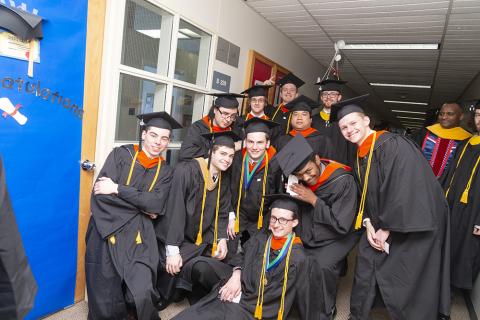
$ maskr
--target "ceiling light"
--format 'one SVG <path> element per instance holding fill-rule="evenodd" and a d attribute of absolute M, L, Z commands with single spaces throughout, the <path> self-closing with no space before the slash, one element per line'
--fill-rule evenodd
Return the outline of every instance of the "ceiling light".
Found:
<path fill-rule="evenodd" d="M 431 87 L 431 85 L 418 85 L 400 84 L 381 83 L 371 83 L 369 84 L 373 86 L 390 87 L 395 87 L 414 88 L 421 88 L 430 89 Z"/>
<path fill-rule="evenodd" d="M 395 116 L 398 118 L 403 119 L 407 119 L 420 120 L 424 120 L 426 119 L 422 118 L 408 117 L 402 116 Z"/>
<path fill-rule="evenodd" d="M 346 44 L 342 50 L 438 50 L 439 44 L 437 43 L 425 43 L 423 44 Z"/>
<path fill-rule="evenodd" d="M 384 100 L 385 103 L 393 103 L 404 104 L 421 105 L 428 105 L 428 103 L 422 102 L 415 102 L 405 101 L 389 100 Z"/>
<path fill-rule="evenodd" d="M 136 31 L 145 35 L 151 38 L 156 39 L 160 39 L 161 33 L 161 29 L 144 29 L 142 30 L 136 30 Z"/>
<path fill-rule="evenodd" d="M 391 110 L 392 112 L 399 113 L 405 113 L 420 114 L 424 114 L 425 116 L 426 112 L 415 111 L 399 110 Z"/>
<path fill-rule="evenodd" d="M 187 36 L 194 38 L 200 38 L 201 36 L 197 33 L 187 28 L 182 28 L 178 30 L 180 31 L 179 32 Z"/>

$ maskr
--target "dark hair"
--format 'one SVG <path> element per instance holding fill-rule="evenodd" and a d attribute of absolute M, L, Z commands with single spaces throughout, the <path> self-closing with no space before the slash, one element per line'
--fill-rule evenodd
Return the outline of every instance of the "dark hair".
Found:
<path fill-rule="evenodd" d="M 235 146 L 234 144 L 232 145 L 226 145 L 222 144 L 220 145 L 213 145 L 212 150 L 212 152 L 216 152 L 219 148 L 223 146 L 231 149 L 235 150 Z"/>

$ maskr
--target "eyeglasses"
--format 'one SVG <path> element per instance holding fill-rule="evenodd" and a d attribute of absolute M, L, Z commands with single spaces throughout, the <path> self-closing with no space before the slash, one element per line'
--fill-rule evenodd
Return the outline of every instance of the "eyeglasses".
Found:
<path fill-rule="evenodd" d="M 250 101 L 252 104 L 260 103 L 264 103 L 265 101 L 265 99 L 264 98 L 260 98 L 256 99 L 255 98 L 251 98 Z"/>
<path fill-rule="evenodd" d="M 270 222 L 271 224 L 275 224 L 278 220 L 278 223 L 281 225 L 285 225 L 289 222 L 294 220 L 295 219 L 291 219 L 281 218 L 283 217 L 278 218 L 273 216 L 270 217 Z"/>
<path fill-rule="evenodd" d="M 237 113 L 230 114 L 227 112 L 222 112 L 218 107 L 217 111 L 221 114 L 219 115 L 226 120 L 235 120 L 238 115 Z"/>
<path fill-rule="evenodd" d="M 337 92 L 322 92 L 321 95 L 323 97 L 327 97 L 327 96 L 331 97 L 335 97 L 339 96 L 339 93 Z"/>

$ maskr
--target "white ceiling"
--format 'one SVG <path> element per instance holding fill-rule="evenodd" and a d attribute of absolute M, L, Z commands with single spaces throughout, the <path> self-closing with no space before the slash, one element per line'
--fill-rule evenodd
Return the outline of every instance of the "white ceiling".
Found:
<path fill-rule="evenodd" d="M 397 117 L 390 109 L 420 111 L 439 107 L 445 102 L 458 100 L 471 82 L 480 71 L 480 0 L 242 0 L 326 67 L 334 54 L 334 43 L 339 40 L 344 40 L 347 44 L 364 43 L 440 43 L 439 50 L 343 50 L 340 66 L 340 77 L 348 82 L 348 86 L 357 94 L 371 93 L 369 105 L 379 118 L 398 124 L 410 122 Z M 431 85 L 433 89 L 370 87 L 369 82 Z M 429 106 L 419 106 L 384 103 L 383 100 L 397 100 L 427 102 Z"/>

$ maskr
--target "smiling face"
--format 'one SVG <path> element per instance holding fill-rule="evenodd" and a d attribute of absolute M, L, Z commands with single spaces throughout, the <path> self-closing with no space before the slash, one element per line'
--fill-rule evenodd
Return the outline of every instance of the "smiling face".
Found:
<path fill-rule="evenodd" d="M 320 95 L 321 100 L 323 104 L 323 105 L 326 109 L 330 109 L 332 105 L 340 101 L 342 97 L 340 93 L 337 91 L 322 91 Z"/>
<path fill-rule="evenodd" d="M 321 174 L 321 171 L 319 166 L 320 162 L 320 159 L 318 155 L 315 155 L 315 159 L 308 161 L 306 165 L 302 168 L 294 173 L 297 178 L 305 183 L 310 186 L 314 186 L 318 181 L 319 178 Z"/>
<path fill-rule="evenodd" d="M 256 161 L 260 159 L 268 148 L 270 144 L 269 140 L 266 133 L 262 132 L 252 132 L 247 134 L 246 139 L 246 148 L 248 153 L 251 160 Z"/>
<path fill-rule="evenodd" d="M 339 126 L 343 136 L 346 140 L 358 145 L 360 145 L 367 138 L 370 131 L 369 125 L 370 121 L 369 117 L 361 113 L 357 112 L 353 112 L 345 116 L 339 120 Z"/>
<path fill-rule="evenodd" d="M 231 126 L 235 120 L 238 114 L 236 109 L 232 109 L 221 107 L 214 107 L 214 117 L 213 121 L 215 125 L 223 129 L 227 128 Z"/>
<path fill-rule="evenodd" d="M 142 131 L 142 150 L 149 158 L 153 158 L 157 157 L 167 148 L 170 141 L 170 130 L 154 127 L 148 127 Z"/>
<path fill-rule="evenodd" d="M 446 129 L 449 129 L 460 126 L 460 122 L 463 118 L 463 113 L 461 108 L 458 104 L 454 103 L 445 103 L 442 107 L 438 115 L 438 121 L 441 126 Z"/>
<path fill-rule="evenodd" d="M 217 171 L 225 171 L 229 168 L 233 161 L 235 150 L 232 148 L 225 146 L 214 146 L 212 150 L 211 162 L 211 166 L 213 166 L 219 170 Z"/>
<path fill-rule="evenodd" d="M 249 99 L 250 107 L 252 113 L 256 116 L 261 116 L 264 114 L 264 110 L 266 103 L 266 98 L 263 96 L 254 96 Z"/>
<path fill-rule="evenodd" d="M 283 85 L 280 90 L 280 96 L 284 104 L 286 104 L 290 102 L 298 96 L 298 90 L 296 86 L 294 84 L 290 83 L 287 83 Z"/>
<path fill-rule="evenodd" d="M 272 233 L 275 238 L 283 238 L 287 236 L 292 232 L 294 227 L 298 225 L 298 219 L 294 218 L 294 213 L 290 210 L 278 208 L 272 208 L 271 212 L 271 216 L 269 224 L 269 229 Z"/>

